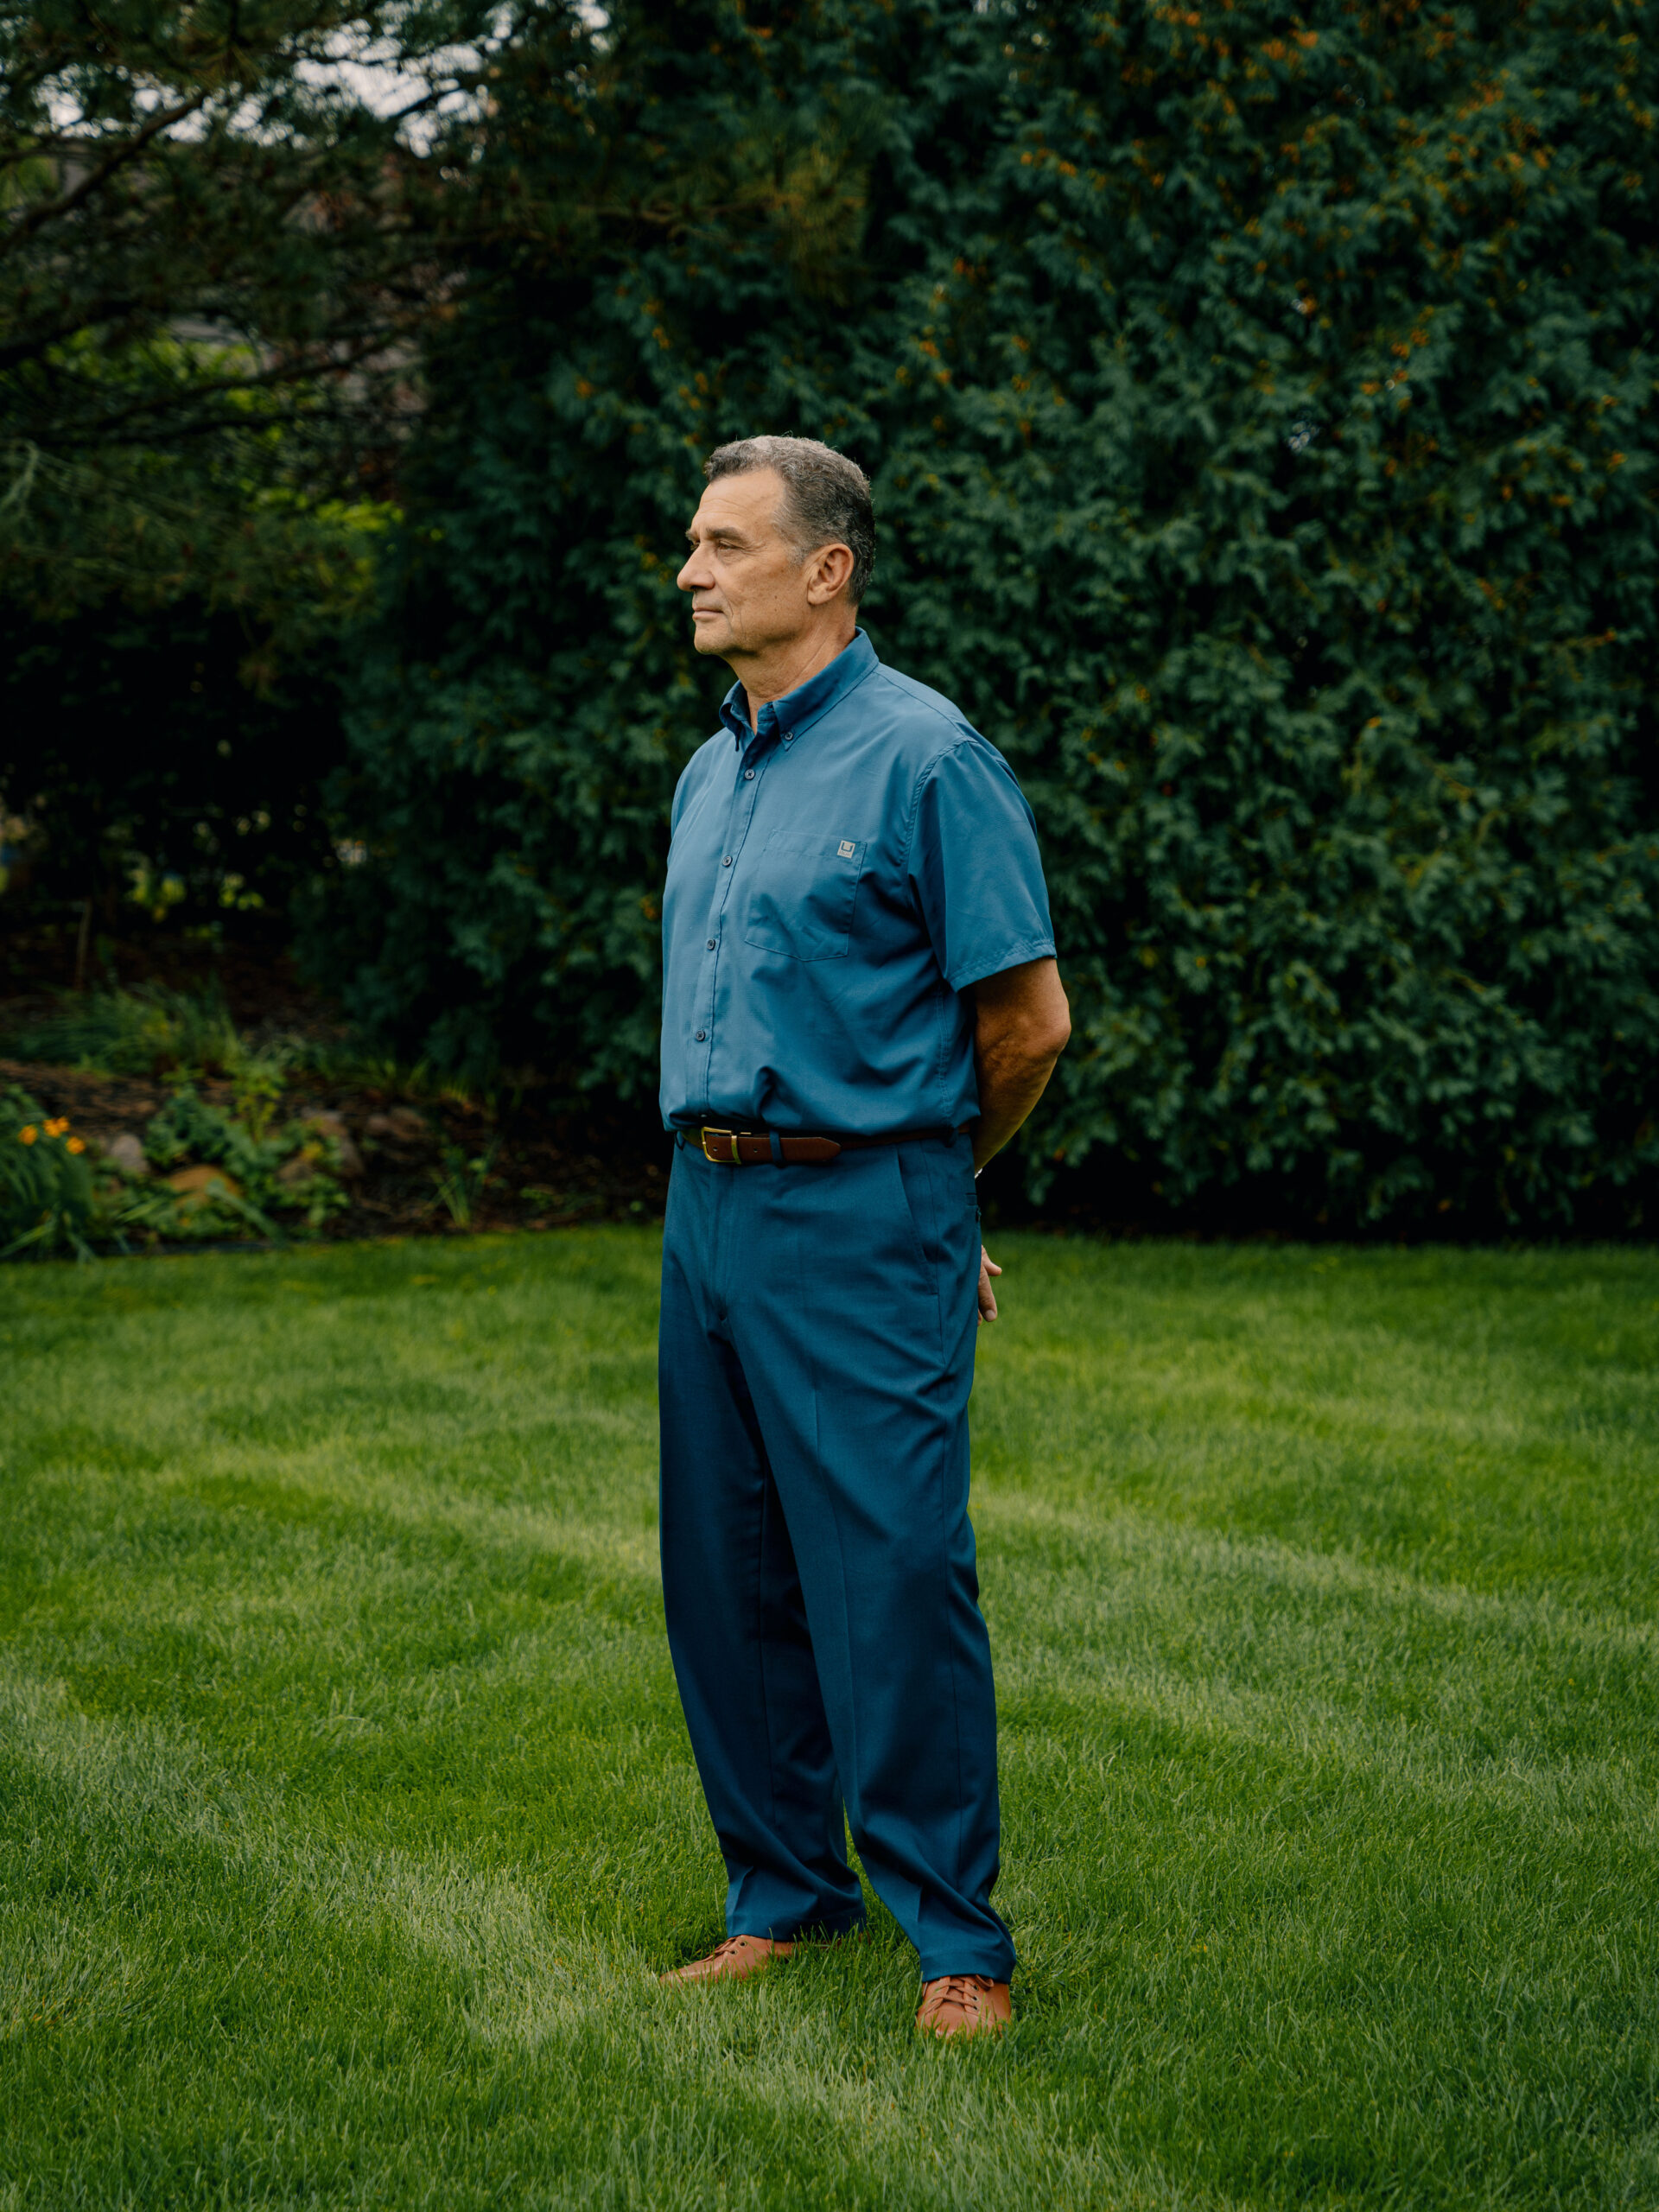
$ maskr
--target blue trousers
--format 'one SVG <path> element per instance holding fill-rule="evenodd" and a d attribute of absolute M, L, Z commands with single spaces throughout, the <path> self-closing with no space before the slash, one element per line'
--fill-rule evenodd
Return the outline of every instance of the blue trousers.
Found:
<path fill-rule="evenodd" d="M 924 1979 L 966 1971 L 1007 1980 L 1014 1957 L 1007 1930 L 989 1904 L 1000 1850 L 994 1690 L 969 1522 L 968 1410 L 976 1338 L 978 1229 L 969 1142 L 963 1136 L 844 1153 L 830 1164 L 716 1166 L 692 1141 L 676 1149 L 665 1228 L 660 1347 L 662 1560 L 669 1640 L 692 1747 L 728 1875 L 727 1931 L 786 1939 L 804 1929 L 847 1930 L 863 1920 L 861 1891 L 846 1860 L 849 1827 L 873 1888 L 918 1948 Z"/>

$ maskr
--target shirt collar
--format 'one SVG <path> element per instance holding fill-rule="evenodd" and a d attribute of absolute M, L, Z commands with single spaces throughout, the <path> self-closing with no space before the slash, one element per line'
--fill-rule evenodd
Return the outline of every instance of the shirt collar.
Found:
<path fill-rule="evenodd" d="M 877 664 L 877 656 L 865 632 L 859 627 L 852 641 L 831 662 L 793 691 L 760 709 L 758 733 L 751 730 L 745 709 L 741 682 L 734 683 L 722 702 L 720 716 L 740 749 L 755 734 L 766 735 L 774 728 L 780 735 L 797 732 L 849 693 Z"/>

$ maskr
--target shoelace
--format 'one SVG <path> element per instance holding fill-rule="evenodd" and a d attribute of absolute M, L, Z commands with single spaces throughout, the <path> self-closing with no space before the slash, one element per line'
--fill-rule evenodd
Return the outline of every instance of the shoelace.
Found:
<path fill-rule="evenodd" d="M 930 2011 L 934 2013 L 954 2003 L 965 2012 L 976 2015 L 982 2011 L 981 1993 L 989 1990 L 992 1978 L 981 1974 L 957 1974 L 942 1978 L 943 1985 L 931 1999 Z"/>

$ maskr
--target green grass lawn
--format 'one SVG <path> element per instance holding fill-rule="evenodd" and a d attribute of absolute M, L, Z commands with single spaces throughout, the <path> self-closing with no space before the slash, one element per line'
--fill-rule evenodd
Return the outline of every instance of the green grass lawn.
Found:
<path fill-rule="evenodd" d="M 1659 1254 L 1220 1249 L 1001 1239 L 1003 1321 L 981 1343 L 975 1510 L 1001 1707 L 1006 1870 L 997 1898 L 1021 1948 L 1013 2031 L 989 2048 L 922 2047 L 912 1956 L 878 1908 L 866 1938 L 805 1951 L 753 1987 L 671 1993 L 653 1976 L 718 1936 L 723 1878 L 696 1786 L 664 1643 L 654 1534 L 654 1235 L 618 1229 L 511 1240 L 8 1269 L 0 1277 L 0 2206 L 1160 2207 L 1659 2205 Z"/>

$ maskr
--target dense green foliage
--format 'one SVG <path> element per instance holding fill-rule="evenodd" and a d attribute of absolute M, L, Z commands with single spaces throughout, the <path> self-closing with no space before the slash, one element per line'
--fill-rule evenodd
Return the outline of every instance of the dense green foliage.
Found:
<path fill-rule="evenodd" d="M 1655 43 L 1639 0 L 1425 8 L 1414 4 L 970 5 L 953 0 L 739 10 L 711 4 L 619 9 L 610 42 L 515 41 L 474 162 L 479 202 L 499 208 L 430 369 L 433 404 L 406 480 L 411 511 L 385 620 L 357 686 L 342 817 L 372 850 L 311 938 L 359 1017 L 451 1063 L 536 1058 L 576 1086 L 650 1089 L 656 1023 L 658 892 L 673 779 L 712 721 L 725 671 L 696 664 L 671 580 L 705 450 L 759 428 L 826 435 L 872 471 L 881 536 L 868 626 L 887 658 L 954 695 L 1015 765 L 1039 812 L 1077 1034 L 1027 1143 L 1033 1180 L 1084 1160 L 1112 1208 L 1480 1227 L 1637 1222 L 1659 1173 L 1651 1096 L 1659 1048 L 1659 798 L 1650 690 L 1654 594 Z M 571 172 L 589 179 L 586 227 L 570 219 Z"/>
<path fill-rule="evenodd" d="M 301 1212 L 314 1230 L 346 1202 L 336 1173 L 340 1153 L 336 1141 L 304 1117 L 272 1128 L 273 1089 L 257 1067 L 240 1071 L 237 1114 L 228 1113 L 200 1097 L 189 1084 L 181 1084 L 146 1126 L 143 1142 L 147 1160 L 158 1171 L 205 1166 L 224 1170 L 240 1203 L 231 1208 L 209 1184 L 206 1193 L 212 1204 L 271 1236 L 281 1234 L 269 1215 L 283 1211 Z M 188 1206 L 175 1219 L 156 1224 L 167 1234 L 201 1236 L 226 1234 L 226 1222 L 210 1225 Z"/>
<path fill-rule="evenodd" d="M 717 1936 L 725 1883 L 673 1690 L 656 1567 L 655 1236 L 613 1231 L 0 1272 L 0 1360 L 15 1382 L 0 1434 L 0 2190 L 16 2212 L 100 2206 L 810 2212 L 1593 2212 L 1659 2202 L 1656 1609 L 1659 1588 L 1659 1263 L 1649 1250 L 1512 1254 L 1001 1243 L 1003 1317 L 981 1342 L 974 1516 L 998 1682 L 1005 1849 L 997 1897 L 1020 1946 L 1012 2034 L 998 2050 L 928 2050 L 915 2037 L 916 1960 L 879 1905 L 865 1941 L 808 1948 L 760 1985 L 688 1996 L 652 1979 Z"/>
<path fill-rule="evenodd" d="M 55 621 L 0 603 L 0 805 L 28 822 L 29 894 L 34 907 L 92 899 L 99 930 L 114 930 L 132 905 L 189 923 L 263 910 L 282 918 L 296 889 L 332 858 L 320 786 L 340 756 L 334 648 L 314 639 L 308 658 L 285 658 L 263 685 L 249 683 L 247 664 L 268 639 L 227 607 L 213 608 L 194 594 L 141 610 L 112 597 Z"/>

